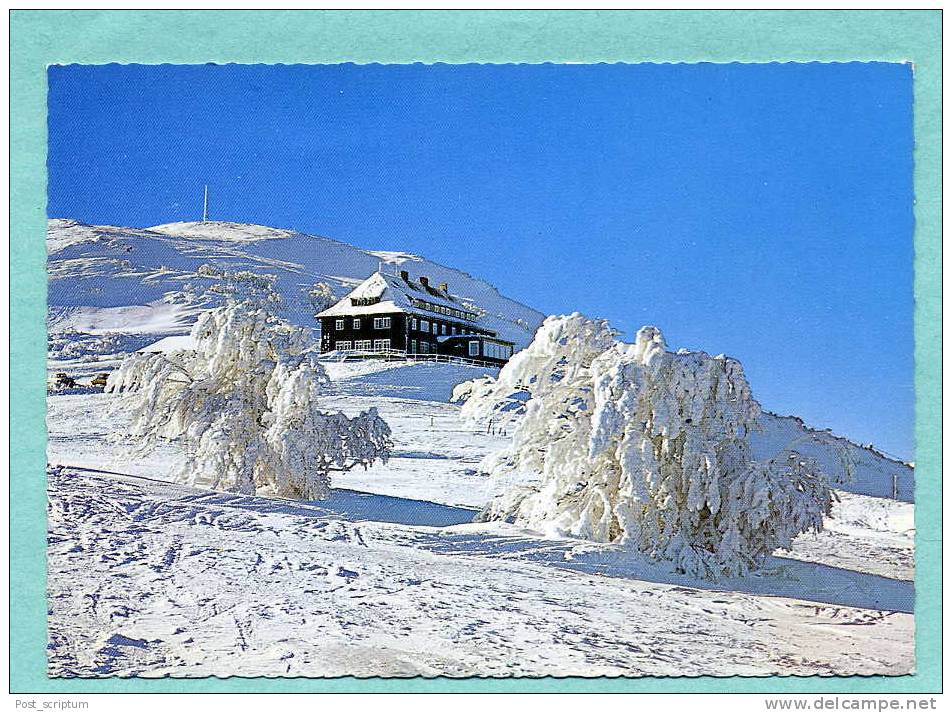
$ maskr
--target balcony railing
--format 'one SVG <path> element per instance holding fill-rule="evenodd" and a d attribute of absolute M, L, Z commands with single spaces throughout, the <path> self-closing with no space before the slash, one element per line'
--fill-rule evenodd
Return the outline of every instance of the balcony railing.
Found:
<path fill-rule="evenodd" d="M 360 360 L 373 358 L 391 361 L 423 361 L 441 363 L 447 363 L 476 366 L 499 366 L 488 359 L 478 358 L 469 358 L 443 354 L 431 353 L 415 353 L 394 349 L 373 349 L 365 350 L 352 349 L 348 350 L 337 350 L 321 353 L 319 359 L 327 361 L 335 361 L 339 362 Z"/>

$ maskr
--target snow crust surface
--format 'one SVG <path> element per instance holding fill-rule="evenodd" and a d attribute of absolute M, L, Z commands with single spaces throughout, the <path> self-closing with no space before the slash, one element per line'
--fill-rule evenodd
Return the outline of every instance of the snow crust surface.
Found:
<path fill-rule="evenodd" d="M 323 405 L 355 413 L 374 403 L 394 430 L 394 456 L 388 464 L 336 478 L 330 500 L 307 502 L 241 496 L 187 487 L 168 482 L 184 455 L 174 442 L 145 458 L 130 459 L 111 435 L 129 415 L 112 408 L 116 397 L 100 393 L 62 393 L 49 397 L 50 462 L 57 465 L 49 476 L 50 675 L 56 676 L 555 676 L 902 674 L 913 669 L 912 505 L 843 492 L 821 534 L 799 537 L 791 552 L 772 558 L 759 575 L 711 583 L 679 575 L 611 546 L 540 536 L 506 523 L 473 524 L 472 517 L 493 495 L 491 481 L 475 466 L 509 436 L 467 428 L 457 405 L 446 402 L 455 384 L 486 372 L 469 366 L 365 362 L 327 365 L 336 392 Z"/>

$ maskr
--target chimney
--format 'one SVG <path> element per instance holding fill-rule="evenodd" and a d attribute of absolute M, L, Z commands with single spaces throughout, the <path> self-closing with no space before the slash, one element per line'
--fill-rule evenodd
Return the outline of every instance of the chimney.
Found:
<path fill-rule="evenodd" d="M 425 287 L 429 287 L 429 284 L 428 277 L 424 276 L 420 276 L 419 278 L 419 282 Z"/>
<path fill-rule="evenodd" d="M 409 282 L 409 275 L 408 271 L 404 270 L 401 270 L 399 274 L 400 274 L 401 279 L 405 282 Z"/>
<path fill-rule="evenodd" d="M 444 282 L 443 282 L 438 285 L 438 289 L 444 293 L 448 293 L 448 283 Z"/>

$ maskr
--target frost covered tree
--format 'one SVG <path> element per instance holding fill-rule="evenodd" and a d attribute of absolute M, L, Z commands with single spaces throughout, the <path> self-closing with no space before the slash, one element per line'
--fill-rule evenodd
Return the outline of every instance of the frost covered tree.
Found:
<path fill-rule="evenodd" d="M 740 575 L 756 567 L 776 548 L 788 548 L 798 533 L 820 529 L 833 497 L 825 477 L 815 462 L 787 450 L 764 462 L 753 459 L 748 442 L 748 431 L 756 426 L 759 409 L 738 361 L 699 352 L 668 352 L 661 334 L 654 326 L 641 329 L 634 344 L 616 342 L 607 324 L 575 315 L 546 319 L 532 344 L 501 369 L 498 379 L 474 384 L 463 412 L 472 419 L 506 418 L 515 422 L 511 446 L 485 460 L 484 467 L 498 480 L 500 492 L 483 513 L 484 519 L 510 519 L 544 533 L 623 544 L 655 558 L 674 562 L 678 571 L 698 576 Z"/>
<path fill-rule="evenodd" d="M 258 273 L 246 270 L 213 272 L 206 272 L 205 276 L 213 276 L 217 281 L 208 288 L 209 292 L 225 296 L 228 302 L 242 302 L 255 303 L 266 308 L 273 313 L 277 313 L 284 308 L 283 299 L 276 289 L 277 276 L 269 273 Z"/>
<path fill-rule="evenodd" d="M 332 306 L 337 300 L 333 289 L 330 284 L 323 282 L 317 282 L 311 287 L 307 289 L 307 295 L 311 309 L 316 314 L 325 310 Z"/>
<path fill-rule="evenodd" d="M 386 461 L 391 449 L 390 429 L 373 408 L 353 418 L 319 411 L 317 398 L 328 381 L 322 366 L 311 357 L 308 332 L 287 324 L 259 305 L 241 301 L 204 313 L 191 330 L 196 349 L 161 353 L 137 353 L 127 358 L 107 382 L 106 392 L 129 392 L 134 417 L 128 434 L 146 449 L 163 440 L 181 438 L 187 446 L 187 461 L 180 479 L 189 484 L 248 494 L 268 494 L 291 498 L 320 499 L 328 496 L 331 471 L 346 471 L 358 465 L 367 466 L 378 459 Z"/>
<path fill-rule="evenodd" d="M 604 320 L 591 320 L 577 313 L 563 317 L 550 317 L 541 325 L 529 347 L 516 353 L 495 379 L 484 377 L 461 384 L 454 392 L 454 398 L 468 397 L 463 407 L 463 416 L 473 420 L 489 418 L 503 426 L 524 415 L 531 399 L 546 394 L 552 403 L 563 396 L 571 403 L 563 405 L 569 411 L 577 400 L 577 394 L 590 388 L 589 368 L 592 361 L 613 345 L 616 332 Z M 537 398 L 533 406 L 533 418 L 540 418 L 541 401 Z"/>

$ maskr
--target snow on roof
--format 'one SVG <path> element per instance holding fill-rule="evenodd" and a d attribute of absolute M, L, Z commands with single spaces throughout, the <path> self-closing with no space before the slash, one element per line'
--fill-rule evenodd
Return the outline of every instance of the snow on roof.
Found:
<path fill-rule="evenodd" d="M 157 341 L 138 350 L 139 352 L 150 353 L 168 352 L 182 350 L 190 350 L 195 349 L 195 342 L 191 335 L 178 335 L 166 337 Z"/>
<path fill-rule="evenodd" d="M 425 317 L 433 315 L 436 311 L 414 304 L 414 300 L 423 301 L 430 305 L 458 311 L 468 316 L 462 317 L 451 313 L 444 316 L 471 322 L 477 316 L 473 309 L 456 301 L 449 292 L 411 280 L 405 280 L 399 276 L 376 272 L 366 279 L 345 297 L 328 309 L 318 314 L 317 317 L 347 316 L 365 314 L 398 313 L 408 313 Z M 366 300 L 368 304 L 354 304 L 353 300 L 362 301 Z"/>

